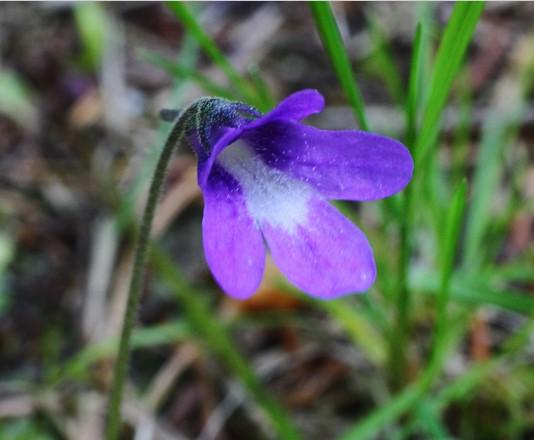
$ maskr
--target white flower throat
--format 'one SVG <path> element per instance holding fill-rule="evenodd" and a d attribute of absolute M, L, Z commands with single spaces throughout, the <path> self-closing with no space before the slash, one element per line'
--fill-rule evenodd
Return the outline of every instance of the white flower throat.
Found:
<path fill-rule="evenodd" d="M 260 227 L 266 222 L 274 227 L 279 227 L 290 233 L 295 232 L 297 226 L 306 224 L 308 216 L 310 199 L 313 193 L 310 187 L 305 183 L 290 177 L 281 171 L 268 166 L 254 150 L 243 141 L 239 140 L 224 149 L 217 158 L 218 163 L 239 182 L 243 191 L 248 211 Z"/>

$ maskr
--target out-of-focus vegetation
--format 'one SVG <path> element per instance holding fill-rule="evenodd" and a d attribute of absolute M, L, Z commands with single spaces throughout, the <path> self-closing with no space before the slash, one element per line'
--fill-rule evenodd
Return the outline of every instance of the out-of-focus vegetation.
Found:
<path fill-rule="evenodd" d="M 313 301 L 287 284 L 270 262 L 260 290 L 251 300 L 240 303 L 226 298 L 213 282 L 203 258 L 200 231 L 202 205 L 192 153 L 183 147 L 173 161 L 155 222 L 149 272 L 136 331 L 123 411 L 123 439 L 337 439 L 388 438 L 530 439 L 534 434 L 534 383 L 533 358 L 534 108 L 532 87 L 534 68 L 534 9 L 530 3 L 212 3 L 181 3 L 3 3 L 0 8 L 0 439 L 103 439 L 106 405 L 132 262 L 134 230 L 144 203 L 147 185 L 169 125 L 156 119 L 160 108 L 179 107 L 204 94 L 214 94 L 250 103 L 265 111 L 290 92 L 310 86 L 326 96 L 328 108 L 309 122 L 328 129 L 366 128 L 401 139 L 411 150 L 417 164 L 413 182 L 402 194 L 378 203 L 340 203 L 338 207 L 364 230 L 373 245 L 378 267 L 378 282 L 368 294 L 327 302 Z"/>

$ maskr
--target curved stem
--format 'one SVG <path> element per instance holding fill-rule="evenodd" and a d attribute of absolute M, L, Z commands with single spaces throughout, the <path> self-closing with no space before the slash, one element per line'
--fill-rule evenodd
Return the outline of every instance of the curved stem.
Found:
<path fill-rule="evenodd" d="M 131 333 L 137 316 L 137 311 L 142 289 L 145 272 L 145 265 L 149 243 L 151 227 L 166 171 L 172 153 L 183 137 L 186 120 L 187 109 L 179 115 L 168 137 L 158 161 L 151 183 L 147 201 L 138 235 L 133 270 L 122 327 L 117 359 L 115 367 L 110 399 L 106 436 L 106 440 L 116 440 L 119 433 L 121 417 L 121 407 L 124 384 L 129 358 Z"/>

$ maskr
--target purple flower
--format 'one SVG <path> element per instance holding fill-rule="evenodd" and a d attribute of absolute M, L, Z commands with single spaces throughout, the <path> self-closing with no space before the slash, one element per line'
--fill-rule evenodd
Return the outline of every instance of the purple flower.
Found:
<path fill-rule="evenodd" d="M 324 98 L 316 90 L 303 90 L 288 97 L 270 112 L 262 116 L 244 105 L 215 106 L 189 136 L 199 159 L 198 180 L 204 196 L 203 239 L 206 258 L 213 275 L 225 292 L 238 299 L 248 298 L 255 292 L 263 276 L 267 246 L 278 267 L 294 285 L 313 296 L 328 299 L 369 289 L 375 280 L 376 268 L 372 250 L 363 232 L 338 212 L 327 200 L 332 199 L 366 201 L 381 199 L 401 191 L 412 178 L 413 162 L 407 149 L 397 141 L 380 135 L 359 131 L 328 131 L 301 124 L 300 120 L 323 109 Z"/>

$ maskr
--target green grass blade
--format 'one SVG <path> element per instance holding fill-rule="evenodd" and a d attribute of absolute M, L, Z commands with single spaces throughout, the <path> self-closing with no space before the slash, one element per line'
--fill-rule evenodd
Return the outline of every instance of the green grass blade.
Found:
<path fill-rule="evenodd" d="M 142 55 L 147 61 L 160 67 L 175 78 L 186 80 L 190 80 L 196 83 L 208 93 L 217 96 L 231 99 L 235 96 L 235 92 L 227 88 L 220 86 L 204 75 L 195 69 L 170 60 L 155 53 L 146 52 Z"/>
<path fill-rule="evenodd" d="M 466 205 L 467 183 L 465 179 L 457 187 L 453 195 L 446 221 L 445 228 L 444 239 L 441 244 L 440 279 L 440 284 L 437 301 L 437 320 L 432 349 L 431 359 L 425 373 L 429 378 L 429 386 L 431 381 L 437 375 L 441 369 L 445 358 L 447 343 L 447 330 L 449 326 L 448 307 L 450 296 L 450 287 L 453 271 L 455 255 L 459 247 L 460 237 L 460 230 Z"/>
<path fill-rule="evenodd" d="M 534 330 L 534 319 L 531 318 L 527 323 L 505 342 L 502 352 L 498 355 L 486 361 L 478 363 L 473 366 L 464 374 L 456 379 L 446 386 L 433 398 L 426 399 L 426 404 L 436 407 L 436 410 L 441 410 L 452 401 L 464 398 L 475 388 L 497 369 L 528 344 L 532 337 Z"/>
<path fill-rule="evenodd" d="M 422 73 L 423 49 L 424 40 L 422 36 L 422 24 L 418 23 L 416 30 L 413 46 L 413 50 L 410 68 L 410 76 L 405 109 L 406 121 L 406 143 L 409 148 L 413 148 L 413 143 L 416 135 L 417 125 L 417 111 L 419 98 L 421 94 L 420 87 Z"/>
<path fill-rule="evenodd" d="M 149 327 L 143 327 L 134 330 L 132 336 L 132 349 L 136 349 L 180 342 L 192 337 L 188 326 L 183 322 L 177 321 Z M 109 338 L 109 339 L 87 347 L 70 360 L 54 374 L 50 377 L 58 377 L 62 381 L 75 378 L 79 379 L 88 374 L 90 365 L 97 361 L 115 353 L 117 344 L 117 338 Z"/>
<path fill-rule="evenodd" d="M 534 283 L 534 271 L 532 270 L 532 266 L 527 263 L 520 261 L 487 268 L 486 274 L 489 278 L 506 283 L 514 282 L 525 283 Z"/>
<path fill-rule="evenodd" d="M 525 107 L 525 98 L 524 93 L 528 85 L 517 81 L 518 89 L 515 94 L 508 90 L 509 96 L 517 95 L 515 99 L 511 98 L 507 107 L 501 106 L 490 114 L 484 123 L 481 144 L 477 159 L 472 192 L 472 198 L 466 232 L 466 243 L 464 265 L 465 269 L 472 269 L 481 265 L 487 255 L 481 252 L 483 239 L 485 234 L 496 220 L 490 213 L 491 203 L 503 176 L 504 168 L 502 164 L 505 151 L 511 144 L 517 133 Z"/>
<path fill-rule="evenodd" d="M 360 423 L 346 432 L 339 440 L 363 440 L 371 438 L 375 438 L 384 427 L 391 423 L 403 414 L 406 410 L 414 405 L 422 394 L 422 389 L 419 383 L 416 383 L 408 387 L 394 399 L 383 406 L 377 411 L 368 416 Z"/>
<path fill-rule="evenodd" d="M 477 24 L 484 7 L 484 2 L 459 2 L 455 5 L 444 33 L 443 39 L 439 47 L 432 74 L 429 94 L 423 115 L 419 134 L 417 138 L 414 156 L 417 170 L 435 143 L 439 129 L 441 116 L 454 79 L 466 52 L 468 45 L 472 38 Z"/>
<path fill-rule="evenodd" d="M 490 221 L 489 210 L 492 198 L 499 184 L 502 171 L 502 160 L 505 148 L 508 144 L 508 124 L 501 122 L 504 115 L 493 114 L 487 119 L 479 153 L 477 159 L 477 165 L 474 178 L 469 217 L 467 225 L 466 244 L 464 260 L 465 267 L 474 268 L 482 263 L 483 256 L 481 249 L 483 235 Z"/>
<path fill-rule="evenodd" d="M 458 328 L 453 328 L 449 332 L 448 327 L 450 323 L 447 314 L 447 307 L 449 296 L 449 289 L 455 253 L 458 247 L 460 227 L 464 214 L 467 185 L 465 181 L 458 186 L 453 196 L 446 225 L 440 278 L 440 289 L 438 299 L 438 318 L 437 329 L 431 359 L 427 367 L 418 380 L 390 402 L 383 406 L 367 417 L 351 431 L 341 439 L 343 440 L 362 439 L 376 435 L 386 426 L 412 407 L 423 395 L 430 386 L 441 370 L 450 343 Z"/>
<path fill-rule="evenodd" d="M 477 268 L 483 263 L 487 246 L 483 246 L 484 235 L 494 220 L 490 213 L 491 203 L 502 177 L 503 170 L 502 161 L 506 148 L 515 137 L 522 119 L 525 109 L 526 96 L 533 83 L 534 59 L 523 58 L 517 69 L 518 73 L 502 80 L 497 86 L 494 102 L 494 110 L 488 115 L 483 126 L 481 144 L 477 159 L 472 192 L 472 197 L 467 226 L 464 268 L 469 269 Z"/>
<path fill-rule="evenodd" d="M 241 74 L 235 69 L 231 63 L 210 36 L 204 30 L 184 2 L 178 1 L 172 1 L 167 3 L 168 7 L 197 41 L 204 51 L 225 74 L 230 81 L 240 92 L 243 98 L 253 104 L 258 104 L 258 98 L 254 90 Z"/>
<path fill-rule="evenodd" d="M 248 363 L 239 352 L 224 327 L 214 318 L 212 313 L 203 299 L 204 295 L 200 292 L 193 291 L 182 279 L 180 275 L 176 270 L 176 266 L 172 260 L 163 250 L 153 247 L 151 260 L 160 274 L 182 305 L 186 316 L 191 326 L 205 343 L 217 354 L 239 379 L 253 401 L 263 409 L 270 419 L 280 439 L 295 440 L 300 438 L 297 430 L 283 409 L 270 395 L 264 388 Z"/>
<path fill-rule="evenodd" d="M 397 331 L 392 333 L 390 342 L 391 348 L 390 358 L 391 374 L 395 386 L 399 387 L 404 380 L 405 371 L 407 362 L 404 349 L 398 347 L 405 347 L 408 330 L 408 311 L 410 303 L 410 293 L 408 284 L 409 268 L 409 260 L 412 246 L 410 230 L 412 213 L 412 206 L 413 192 L 409 186 L 402 196 L 403 208 L 403 215 L 399 217 L 400 233 L 400 254 L 398 262 L 399 277 L 396 286 L 396 323 Z M 418 24 L 414 41 L 414 50 L 412 55 L 409 86 L 406 110 L 407 121 L 406 140 L 408 147 L 412 150 L 417 128 L 417 116 L 418 98 L 420 94 L 420 78 L 422 74 L 423 52 L 423 42 L 422 25 Z"/>
<path fill-rule="evenodd" d="M 469 163 L 468 159 L 471 127 L 473 122 L 473 108 L 474 108 L 472 87 L 470 83 L 469 69 L 464 69 L 459 78 L 459 85 L 458 90 L 459 100 L 458 125 L 453 135 L 452 158 L 452 182 L 457 182 L 466 175 L 467 164 Z"/>
<path fill-rule="evenodd" d="M 406 100 L 405 93 L 405 88 L 402 80 L 402 76 L 396 65 L 387 37 L 375 17 L 368 18 L 371 42 L 374 49 L 368 62 L 373 72 L 382 78 L 392 98 L 397 105 L 403 106 Z"/>
<path fill-rule="evenodd" d="M 369 129 L 364 107 L 363 99 L 354 77 L 348 55 L 345 49 L 343 41 L 333 13 L 328 2 L 322 1 L 313 1 L 309 3 L 320 37 L 333 65 L 342 87 L 352 108 L 359 125 L 364 131 Z"/>
<path fill-rule="evenodd" d="M 406 343 L 406 335 L 408 331 L 408 310 L 410 302 L 410 295 L 408 283 L 410 253 L 412 248 L 410 231 L 412 200 L 413 194 L 409 187 L 402 197 L 404 215 L 399 217 L 400 231 L 400 254 L 398 263 L 399 277 L 396 286 L 396 301 L 397 305 L 396 316 L 397 331 L 392 334 L 390 360 L 392 377 L 397 387 L 404 381 L 404 373 L 406 365 L 405 349 L 398 350 L 399 346 L 404 347 Z M 407 127 L 406 132 L 406 144 L 412 150 L 417 128 L 417 111 L 420 93 L 420 80 L 422 73 L 422 64 L 424 60 L 422 25 L 418 24 L 415 35 L 410 72 L 410 77 L 406 108 Z"/>
<path fill-rule="evenodd" d="M 36 107 L 33 103 L 32 94 L 29 88 L 22 79 L 16 73 L 5 70 L 0 70 L 0 114 L 6 115 L 14 120 L 26 128 L 33 129 L 36 123 L 37 117 Z"/>
<path fill-rule="evenodd" d="M 257 65 L 251 65 L 248 69 L 251 81 L 254 86 L 259 97 L 263 105 L 258 108 L 263 111 L 267 110 L 275 106 L 276 102 L 270 91 L 269 87 Z"/>
<path fill-rule="evenodd" d="M 388 402 L 380 406 L 342 435 L 338 440 L 363 440 L 373 438 L 377 438 L 379 434 L 384 428 L 393 423 L 400 417 L 416 405 L 423 397 L 427 391 L 439 369 L 432 367 L 420 375 L 417 381 L 412 383 Z M 450 331 L 448 331 L 444 340 L 444 354 L 453 344 L 464 331 L 466 320 L 464 314 L 451 322 Z"/>
<path fill-rule="evenodd" d="M 435 20 L 437 5 L 432 2 L 418 2 L 414 4 L 414 13 L 417 23 L 421 23 L 422 31 L 421 36 L 422 40 L 420 58 L 420 69 L 419 73 L 420 77 L 418 106 L 418 110 L 423 110 L 419 106 L 427 101 L 428 92 L 429 92 L 432 73 L 432 69 L 436 54 L 434 52 L 435 43 L 434 38 L 438 33 L 438 25 Z"/>
<path fill-rule="evenodd" d="M 329 312 L 337 323 L 345 330 L 355 345 L 361 347 L 372 362 L 378 365 L 383 365 L 386 359 L 386 342 L 381 336 L 363 315 L 360 310 L 355 308 L 354 305 L 349 303 L 345 300 L 337 300 L 333 301 L 323 301 L 315 303 L 317 307 L 323 308 Z"/>
<path fill-rule="evenodd" d="M 453 11 L 445 30 L 443 39 L 440 45 L 433 70 L 430 89 L 417 138 L 412 152 L 415 164 L 414 178 L 404 193 L 403 198 L 404 219 L 401 223 L 401 256 L 399 260 L 399 286 L 397 296 L 397 330 L 393 336 L 391 352 L 391 369 L 395 385 L 399 388 L 405 380 L 407 360 L 404 353 L 408 350 L 399 350 L 398 347 L 405 347 L 409 330 L 409 320 L 408 313 L 411 301 L 411 294 L 408 288 L 408 262 L 411 255 L 413 218 L 416 206 L 415 192 L 424 173 L 423 160 L 435 145 L 439 128 L 439 121 L 454 78 L 473 34 L 477 23 L 483 9 L 483 3 L 460 2 L 455 4 Z M 429 160 L 427 166 L 432 164 Z"/>
<path fill-rule="evenodd" d="M 445 225 L 444 238 L 441 244 L 442 251 L 440 275 L 440 291 L 438 297 L 438 304 L 439 312 L 438 314 L 445 323 L 446 308 L 449 300 L 449 288 L 453 270 L 454 258 L 457 249 L 460 236 L 460 229 L 466 203 L 467 183 L 464 179 L 457 187 L 453 195 L 448 212 L 447 220 Z"/>
<path fill-rule="evenodd" d="M 414 409 L 414 415 L 413 420 L 404 427 L 402 439 L 411 438 L 424 438 L 445 440 L 453 437 L 451 435 L 448 431 L 444 421 L 442 419 L 441 414 L 432 407 L 424 404 L 420 402 Z"/>
<path fill-rule="evenodd" d="M 471 195 L 471 203 L 466 232 L 466 238 L 465 257 L 463 263 L 464 268 L 471 270 L 479 267 L 487 260 L 492 250 L 489 246 L 481 246 L 486 234 L 500 222 L 490 214 L 493 196 L 497 191 L 503 176 L 504 169 L 502 165 L 505 152 L 515 138 L 526 107 L 526 96 L 533 82 L 532 77 L 532 72 L 534 64 L 532 57 L 522 57 L 511 75 L 505 78 L 498 84 L 493 101 L 493 109 L 484 122 L 482 129 L 482 139 L 476 162 L 476 166 Z M 514 202 L 513 184 L 509 186 L 508 194 L 510 200 L 508 216 L 508 221 L 521 203 Z M 500 237 L 493 238 L 491 242 L 500 244 L 503 235 L 508 228 L 500 229 Z M 519 173 L 520 167 L 516 167 L 515 172 Z"/>
<path fill-rule="evenodd" d="M 447 349 L 450 344 L 450 320 L 448 314 L 448 307 L 450 296 L 450 288 L 454 265 L 455 255 L 459 247 L 461 226 L 464 215 L 466 203 L 467 185 L 466 180 L 463 180 L 457 187 L 453 194 L 445 225 L 444 238 L 441 243 L 440 274 L 439 288 L 437 302 L 437 318 L 436 329 L 434 335 L 430 360 L 420 379 L 421 392 L 420 399 L 424 391 L 428 390 L 435 379 L 439 374 L 446 359 Z"/>
<path fill-rule="evenodd" d="M 79 2 L 74 5 L 74 18 L 84 47 L 83 60 L 87 66 L 93 69 L 100 67 L 104 54 L 106 42 L 110 32 L 110 24 L 104 5 L 98 2 Z"/>
<path fill-rule="evenodd" d="M 383 365 L 386 359 L 386 341 L 377 321 L 382 320 L 374 312 L 372 304 L 365 302 L 370 301 L 369 297 L 363 298 L 356 303 L 349 298 L 341 298 L 336 300 L 326 301 L 317 300 L 304 293 L 288 283 L 287 281 L 280 282 L 280 288 L 317 308 L 326 311 L 343 330 L 356 346 L 362 349 L 371 362 L 379 366 Z"/>
<path fill-rule="evenodd" d="M 136 213 L 137 199 L 142 196 L 155 167 L 164 142 L 168 135 L 169 127 L 169 123 L 161 120 L 158 123 L 157 132 L 154 141 L 136 175 L 123 194 L 116 193 L 117 203 L 115 214 L 117 229 L 122 231 L 132 227 L 136 220 Z M 177 56 L 182 66 L 189 69 L 193 69 L 197 62 L 199 51 L 197 42 L 188 34 L 183 39 L 182 46 Z M 173 81 L 169 102 L 178 108 L 188 103 L 184 103 L 185 93 L 185 83 L 182 81 Z"/>
<path fill-rule="evenodd" d="M 450 289 L 451 299 L 466 304 L 478 306 L 479 305 L 492 305 L 507 310 L 522 314 L 529 314 L 534 313 L 534 298 L 526 294 L 510 289 L 499 289 L 494 287 L 484 278 L 479 279 L 475 278 L 470 279 L 456 274 L 451 281 L 451 285 Z M 412 275 L 410 282 L 411 289 L 434 295 L 438 294 L 439 290 L 439 285 L 436 274 L 431 272 L 419 272 Z"/>

